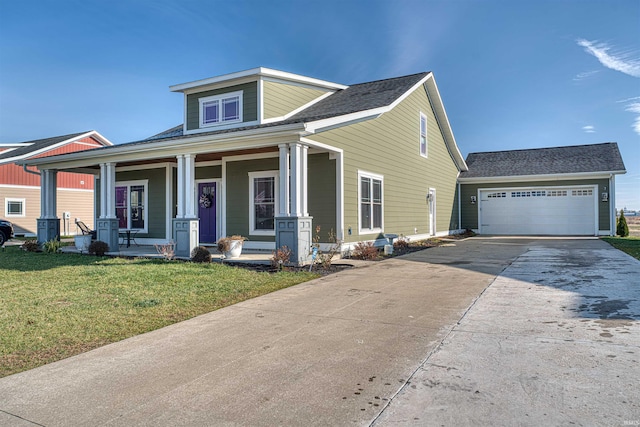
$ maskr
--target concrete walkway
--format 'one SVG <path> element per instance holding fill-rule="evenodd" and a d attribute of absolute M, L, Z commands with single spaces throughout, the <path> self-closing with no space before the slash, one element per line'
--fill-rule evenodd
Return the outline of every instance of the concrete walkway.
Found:
<path fill-rule="evenodd" d="M 592 274 L 583 259 L 588 251 L 596 251 L 599 264 L 616 265 L 624 258 L 627 282 L 637 280 L 640 263 L 596 240 L 514 239 L 472 239 L 324 277 L 23 373 L 0 379 L 0 426 L 45 426 L 304 425 L 388 425 L 400 423 L 418 425 L 523 424 L 562 418 L 542 418 L 542 408 L 549 400 L 518 400 L 515 413 L 510 404 L 512 384 L 520 384 L 522 396 L 550 395 L 556 403 L 546 411 L 555 417 L 560 399 L 565 403 L 573 398 L 562 387 L 577 391 L 581 404 L 597 400 L 619 421 L 638 408 L 638 391 L 626 389 L 632 378 L 638 379 L 638 313 L 632 299 L 640 300 L 638 294 L 609 298 L 600 287 L 597 295 L 546 284 L 562 270 L 568 286 L 581 286 L 574 278 L 608 283 L 614 271 L 611 267 Z M 618 362 L 615 375 L 625 366 L 627 374 L 609 382 L 597 375 L 598 387 L 587 387 L 591 374 L 589 361 L 603 372 Z M 583 295 L 583 303 L 570 305 L 562 299 L 530 299 L 546 290 Z M 543 368 L 559 361 L 574 376 L 546 377 L 557 370 Z M 576 329 L 596 329 L 567 342 L 562 332 L 575 334 Z M 594 347 L 580 347 L 591 336 L 598 350 L 591 359 L 588 354 Z M 572 367 L 576 347 L 586 352 L 577 367 Z M 608 321 L 625 323 L 599 327 L 604 310 Z M 504 350 L 512 359 L 494 357 L 496 348 Z M 586 380 L 585 387 L 563 385 L 574 380 Z M 491 418 L 497 411 L 514 414 L 509 418 Z M 499 273 L 524 253 L 502 276 L 495 280 Z M 432 376 L 453 373 L 446 381 Z M 584 247 L 586 252 L 575 255 L 575 249 Z M 444 383 L 453 387 L 428 387 Z"/>

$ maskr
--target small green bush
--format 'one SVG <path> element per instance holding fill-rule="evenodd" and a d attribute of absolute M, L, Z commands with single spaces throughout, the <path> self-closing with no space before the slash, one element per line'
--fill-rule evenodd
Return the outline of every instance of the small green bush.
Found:
<path fill-rule="evenodd" d="M 28 252 L 38 252 L 41 250 L 39 244 L 38 246 L 37 240 L 27 240 L 21 245 L 21 249 Z"/>
<path fill-rule="evenodd" d="M 106 252 L 108 252 L 109 248 L 107 243 L 102 241 L 96 240 L 98 241 L 93 241 L 90 245 L 88 249 L 89 254 L 94 254 L 97 256 L 104 256 Z"/>
<path fill-rule="evenodd" d="M 56 253 L 60 250 L 61 244 L 62 243 L 58 240 L 56 239 L 52 239 L 43 243 L 43 250 L 47 253 Z"/>
<path fill-rule="evenodd" d="M 621 237 L 625 237 L 629 236 L 629 230 L 628 225 L 626 219 L 624 215 L 624 211 L 620 210 L 620 215 L 617 221 L 616 234 Z"/>
<path fill-rule="evenodd" d="M 202 246 L 197 246 L 192 250 L 191 255 L 191 260 L 194 262 L 200 263 L 211 262 L 211 254 L 207 248 Z"/>

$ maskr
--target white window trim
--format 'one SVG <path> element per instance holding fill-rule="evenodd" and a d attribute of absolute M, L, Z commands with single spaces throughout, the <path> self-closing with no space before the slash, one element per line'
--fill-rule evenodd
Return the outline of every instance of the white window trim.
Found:
<path fill-rule="evenodd" d="M 237 91 L 217 95 L 200 98 L 198 99 L 199 103 L 199 124 L 200 128 L 213 127 L 243 122 L 243 91 Z M 223 121 L 222 105 L 222 101 L 229 98 L 233 98 L 238 96 L 239 104 L 239 119 Z M 220 120 L 215 123 L 204 123 L 204 109 L 203 111 L 204 104 L 214 101 L 220 101 L 219 116 Z"/>
<path fill-rule="evenodd" d="M 357 201 L 358 205 L 358 229 L 360 235 L 367 234 L 383 233 L 384 229 L 384 177 L 381 175 L 364 171 L 359 170 L 358 173 L 357 188 L 358 186 L 358 197 Z M 381 181 L 381 201 L 382 209 L 381 228 L 362 229 L 362 219 L 361 210 L 362 206 L 361 191 L 361 178 L 368 178 L 377 180 Z M 373 212 L 371 212 L 371 219 L 373 224 Z M 373 198 L 373 189 L 371 189 L 371 195 Z"/>
<path fill-rule="evenodd" d="M 419 153 L 421 157 L 428 158 L 428 123 L 427 116 L 422 112 L 420 112 L 419 117 Z M 421 150 L 422 145 L 421 140 L 423 135 L 422 132 L 422 128 L 421 124 L 424 117 L 425 127 L 425 132 L 424 136 L 425 140 L 425 153 L 422 153 L 422 148 Z"/>
<path fill-rule="evenodd" d="M 254 179 L 259 178 L 274 178 L 274 183 L 275 187 L 274 191 L 275 201 L 274 199 L 275 205 L 274 215 L 277 215 L 279 208 L 279 171 L 261 171 L 257 172 L 248 172 L 249 180 L 249 235 L 266 236 L 275 236 L 275 218 L 274 221 L 274 230 L 259 230 L 255 229 L 255 216 L 254 193 Z"/>
<path fill-rule="evenodd" d="M 26 199 L 22 198 L 5 198 L 5 216 L 7 217 L 11 217 L 15 218 L 20 217 L 26 217 Z M 12 202 L 16 202 L 21 203 L 22 207 L 22 213 L 20 214 L 14 214 L 9 212 L 8 205 Z"/>
<path fill-rule="evenodd" d="M 131 208 L 130 205 L 130 190 L 131 186 L 144 186 L 144 207 L 143 211 L 144 215 L 144 229 L 132 229 L 135 230 L 139 230 L 138 232 L 142 234 L 148 234 L 148 215 L 149 211 L 148 198 L 149 194 L 148 187 L 148 180 L 137 180 L 133 181 L 119 181 L 115 183 L 115 187 L 120 187 L 127 186 L 127 208 L 129 213 Z M 120 231 L 124 231 L 131 230 L 131 219 L 129 214 L 127 221 L 127 228 L 119 228 Z M 114 192 L 114 198 L 115 196 L 115 190 Z"/>

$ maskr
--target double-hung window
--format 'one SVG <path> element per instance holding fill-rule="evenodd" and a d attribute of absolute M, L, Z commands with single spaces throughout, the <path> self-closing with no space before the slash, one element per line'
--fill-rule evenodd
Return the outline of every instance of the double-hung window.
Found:
<path fill-rule="evenodd" d="M 147 217 L 148 209 L 146 209 L 147 205 L 147 180 L 142 181 L 118 182 L 115 189 L 116 197 L 116 216 L 119 222 L 119 228 L 126 230 L 137 230 L 146 231 Z"/>
<path fill-rule="evenodd" d="M 381 232 L 383 228 L 383 177 L 365 172 L 359 172 L 359 198 L 360 234 L 377 232 Z"/>
<path fill-rule="evenodd" d="M 279 175 L 279 171 L 269 171 L 265 172 L 249 172 L 249 195 L 250 199 L 249 208 L 250 234 L 255 235 L 275 235 L 275 216 L 279 201 L 278 197 Z"/>
<path fill-rule="evenodd" d="M 199 99 L 200 113 L 200 127 L 206 127 L 234 123 L 242 121 L 242 91 L 238 91 L 219 95 L 201 98 Z"/>
<path fill-rule="evenodd" d="M 5 201 L 5 217 L 25 217 L 25 205 L 26 199 L 6 198 Z"/>
<path fill-rule="evenodd" d="M 421 112 L 420 115 L 420 132 L 419 145 L 420 155 L 424 157 L 428 157 L 427 138 L 427 119 L 426 115 Z"/>

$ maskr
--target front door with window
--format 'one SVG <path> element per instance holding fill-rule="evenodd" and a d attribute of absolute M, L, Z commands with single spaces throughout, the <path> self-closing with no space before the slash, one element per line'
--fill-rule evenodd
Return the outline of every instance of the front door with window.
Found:
<path fill-rule="evenodd" d="M 216 183 L 214 182 L 198 183 L 198 215 L 200 220 L 199 227 L 200 232 L 199 237 L 200 242 L 207 243 L 214 243 L 217 239 L 216 208 Z"/>

